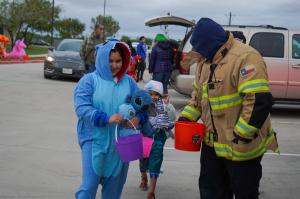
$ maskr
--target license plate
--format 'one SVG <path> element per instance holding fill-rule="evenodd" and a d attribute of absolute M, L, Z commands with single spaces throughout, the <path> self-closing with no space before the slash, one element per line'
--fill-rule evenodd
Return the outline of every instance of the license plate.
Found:
<path fill-rule="evenodd" d="M 62 71 L 63 74 L 72 74 L 73 73 L 72 69 L 63 68 Z"/>

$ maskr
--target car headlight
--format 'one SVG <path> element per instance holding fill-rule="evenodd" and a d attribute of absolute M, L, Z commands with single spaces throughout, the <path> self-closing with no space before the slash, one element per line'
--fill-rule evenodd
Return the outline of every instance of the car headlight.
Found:
<path fill-rule="evenodd" d="M 53 57 L 49 56 L 47 56 L 46 60 L 49 62 L 53 62 L 55 59 Z"/>

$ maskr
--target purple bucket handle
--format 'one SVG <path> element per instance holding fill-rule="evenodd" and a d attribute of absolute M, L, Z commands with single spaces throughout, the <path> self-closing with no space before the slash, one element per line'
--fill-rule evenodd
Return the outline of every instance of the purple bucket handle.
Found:
<path fill-rule="evenodd" d="M 118 140 L 118 128 L 119 124 L 117 124 L 115 128 L 115 141 L 117 144 Z M 136 128 L 134 124 L 128 119 L 125 120 L 129 121 L 137 133 L 138 135 L 139 132 Z"/>

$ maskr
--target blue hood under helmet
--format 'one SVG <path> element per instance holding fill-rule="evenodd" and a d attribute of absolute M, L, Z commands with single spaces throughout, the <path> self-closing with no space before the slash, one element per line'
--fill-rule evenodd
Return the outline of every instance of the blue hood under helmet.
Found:
<path fill-rule="evenodd" d="M 102 44 L 97 45 L 96 48 L 96 59 L 95 64 L 97 73 L 99 74 L 101 78 L 105 80 L 112 81 L 114 80 L 110 67 L 109 60 L 110 51 L 116 47 L 117 46 L 121 48 L 123 53 L 122 61 L 123 63 L 121 71 L 117 74 L 117 80 L 120 81 L 120 80 L 126 73 L 129 66 L 130 60 L 130 51 L 127 45 L 128 44 L 123 43 L 116 39 L 112 39 Z"/>
<path fill-rule="evenodd" d="M 210 61 L 212 61 L 214 56 L 221 46 L 226 43 L 227 39 L 228 39 L 226 31 L 222 28 L 223 27 L 214 21 L 208 18 L 201 18 L 197 23 L 196 25 L 190 41 L 193 47 L 193 50 L 199 53 L 204 57 Z"/>

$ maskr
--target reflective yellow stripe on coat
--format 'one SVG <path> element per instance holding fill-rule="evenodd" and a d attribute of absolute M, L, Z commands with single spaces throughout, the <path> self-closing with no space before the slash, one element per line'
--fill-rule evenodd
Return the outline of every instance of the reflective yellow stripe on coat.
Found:
<path fill-rule="evenodd" d="M 269 91 L 269 84 L 267 80 L 263 79 L 258 79 L 254 80 L 251 80 L 244 83 L 239 86 L 238 89 L 239 93 L 245 93 L 258 92 Z"/>
<path fill-rule="evenodd" d="M 200 91 L 201 86 L 196 83 L 198 82 L 194 81 L 193 83 L 193 87 L 198 91 Z"/>
<path fill-rule="evenodd" d="M 241 117 L 240 117 L 236 125 L 235 126 L 234 131 L 246 138 L 251 139 L 253 138 L 258 129 L 255 127 L 250 125 Z"/>
<path fill-rule="evenodd" d="M 185 107 L 181 113 L 181 115 L 193 121 L 198 121 L 196 120 L 200 117 L 201 113 L 200 111 L 195 108 L 191 106 L 185 106 Z"/>
<path fill-rule="evenodd" d="M 210 98 L 209 99 L 212 110 L 219 110 L 231 107 L 237 105 L 241 104 L 242 103 L 242 99 L 239 94 L 240 93 L 233 93 L 235 94 L 226 95 L 218 97 Z"/>
<path fill-rule="evenodd" d="M 256 158 L 262 155 L 266 152 L 267 148 L 270 144 L 271 142 L 275 140 L 275 137 L 274 132 L 271 132 L 270 136 L 268 137 L 263 138 L 260 144 L 254 149 L 250 151 L 246 152 L 239 152 L 232 149 L 232 147 L 226 144 L 222 144 L 217 142 L 214 142 L 214 148 L 217 155 L 221 157 L 228 158 L 234 161 L 244 161 Z M 278 151 L 278 150 L 279 149 L 275 150 Z"/>
<path fill-rule="evenodd" d="M 208 89 L 206 88 L 208 88 L 207 84 L 206 84 L 202 86 L 202 98 L 208 98 Z"/>

